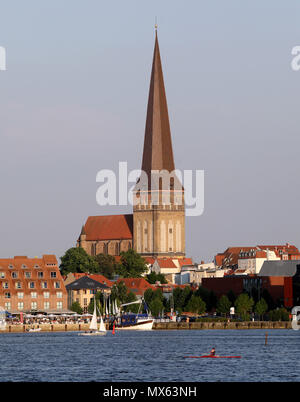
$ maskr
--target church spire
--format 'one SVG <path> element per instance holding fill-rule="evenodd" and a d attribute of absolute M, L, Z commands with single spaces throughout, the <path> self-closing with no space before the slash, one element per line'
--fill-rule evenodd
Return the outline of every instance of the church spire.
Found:
<path fill-rule="evenodd" d="M 164 83 L 157 33 L 157 23 L 155 26 L 155 42 L 150 85 L 148 103 L 145 133 L 142 166 L 142 170 L 147 173 L 149 182 L 150 182 L 151 172 L 153 170 L 166 170 L 170 172 L 175 169 L 173 154 L 171 135 L 166 97 Z"/>

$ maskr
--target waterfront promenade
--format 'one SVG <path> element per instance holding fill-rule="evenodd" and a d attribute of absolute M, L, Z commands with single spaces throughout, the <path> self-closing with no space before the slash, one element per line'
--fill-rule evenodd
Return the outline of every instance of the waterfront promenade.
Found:
<path fill-rule="evenodd" d="M 239 329 L 241 330 L 246 329 L 292 329 L 291 322 L 283 321 L 260 321 L 238 322 L 194 322 L 190 323 L 182 322 L 179 323 L 170 321 L 168 322 L 155 322 L 152 330 L 209 330 L 207 329 L 215 330 L 220 329 L 218 330 L 230 329 L 234 330 Z M 42 324 L 31 326 L 33 325 L 8 325 L 4 331 L 0 331 L 0 333 L 18 333 L 27 332 L 31 328 L 41 328 L 40 332 L 55 332 L 78 331 L 85 331 L 89 330 L 89 323 L 71 323 L 67 324 Z"/>

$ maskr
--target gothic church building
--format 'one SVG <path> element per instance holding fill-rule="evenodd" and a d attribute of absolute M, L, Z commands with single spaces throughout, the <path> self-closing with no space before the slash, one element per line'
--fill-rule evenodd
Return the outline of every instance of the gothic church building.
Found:
<path fill-rule="evenodd" d="M 148 180 L 145 184 L 138 180 L 134 193 L 135 201 L 132 214 L 97 216 L 90 216 L 83 227 L 76 246 L 84 248 L 91 255 L 102 253 L 117 256 L 123 251 L 133 248 L 144 257 L 163 258 L 185 258 L 185 224 L 184 189 L 174 172 L 175 168 L 168 112 L 160 54 L 159 45 L 156 30 L 155 35 L 155 43 L 149 92 L 142 163 L 142 169 L 147 175 Z M 168 186 L 157 172 L 164 172 L 171 173 L 171 179 Z"/>

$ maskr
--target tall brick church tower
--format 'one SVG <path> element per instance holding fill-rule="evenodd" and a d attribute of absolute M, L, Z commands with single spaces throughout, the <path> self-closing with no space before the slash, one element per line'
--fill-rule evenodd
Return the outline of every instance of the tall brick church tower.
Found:
<path fill-rule="evenodd" d="M 117 215 L 89 216 L 86 221 L 77 240 L 77 246 L 85 249 L 87 253 L 94 256 L 101 253 L 117 256 L 122 252 L 133 248 L 143 256 L 180 258 L 185 257 L 185 223 L 184 190 L 174 171 L 175 168 L 168 112 L 161 62 L 158 40 L 156 30 L 155 37 L 155 43 L 148 103 L 142 163 L 142 174 L 136 185 L 134 194 L 135 203 L 133 209 L 133 214 Z"/>
<path fill-rule="evenodd" d="M 133 210 L 133 246 L 136 251 L 144 256 L 171 257 L 185 257 L 185 223 L 184 190 L 174 171 L 175 169 L 168 112 L 160 54 L 156 29 L 155 34 L 155 42 L 146 121 L 142 166 L 142 170 L 145 174 L 140 177 L 135 188 L 135 204 Z"/>

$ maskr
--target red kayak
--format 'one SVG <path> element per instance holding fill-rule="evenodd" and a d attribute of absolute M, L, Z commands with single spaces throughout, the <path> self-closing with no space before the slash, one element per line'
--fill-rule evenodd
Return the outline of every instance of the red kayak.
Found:
<path fill-rule="evenodd" d="M 214 355 L 216 356 L 210 355 L 204 355 L 202 356 L 184 356 L 184 358 L 241 358 L 241 356 L 222 356 Z"/>

